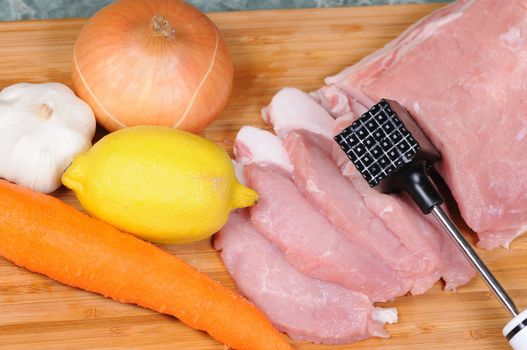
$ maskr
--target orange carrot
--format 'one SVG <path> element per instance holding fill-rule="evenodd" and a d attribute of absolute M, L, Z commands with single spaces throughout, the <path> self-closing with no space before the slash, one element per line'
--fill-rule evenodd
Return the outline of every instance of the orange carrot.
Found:
<path fill-rule="evenodd" d="M 148 243 L 120 231 L 105 223 L 89 217 L 55 198 L 28 190 L 0 179 L 0 255 L 29 270 L 43 274 L 63 283 L 101 294 L 121 302 L 135 304 L 163 313 L 175 316 L 191 327 L 208 332 L 211 336 L 233 349 L 248 350 L 271 350 L 292 349 L 285 339 L 256 307 L 240 296 L 196 270 L 178 258 Z"/>

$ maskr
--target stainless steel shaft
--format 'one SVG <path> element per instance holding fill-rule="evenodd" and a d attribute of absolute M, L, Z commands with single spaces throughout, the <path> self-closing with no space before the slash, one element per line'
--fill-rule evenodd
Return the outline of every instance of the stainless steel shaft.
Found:
<path fill-rule="evenodd" d="M 485 264 L 466 240 L 459 230 L 439 205 L 436 205 L 432 210 L 432 212 L 436 218 L 443 226 L 459 248 L 477 271 L 488 286 L 494 293 L 508 311 L 515 317 L 518 315 L 518 311 L 513 301 L 495 277 L 489 270 Z"/>

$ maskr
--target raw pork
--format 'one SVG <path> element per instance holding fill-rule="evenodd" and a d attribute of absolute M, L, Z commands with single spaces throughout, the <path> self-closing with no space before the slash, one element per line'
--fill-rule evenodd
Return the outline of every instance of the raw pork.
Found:
<path fill-rule="evenodd" d="M 349 177 L 368 209 L 381 219 L 392 232 L 397 235 L 404 246 L 421 262 L 418 266 L 420 276 L 427 276 L 418 281 L 413 287 L 412 292 L 417 294 L 426 292 L 441 276 L 440 246 L 439 238 L 432 233 L 425 219 L 418 214 L 412 207 L 405 204 L 397 196 L 381 194 L 369 188 L 368 184 L 360 176 L 354 177 L 353 165 L 351 165 L 349 174 L 344 174 Z M 326 138 L 330 135 L 334 135 L 338 129 L 340 123 L 348 117 L 340 118 L 338 123 L 325 109 L 318 104 L 318 108 L 308 109 L 304 106 L 311 106 L 315 100 L 309 95 L 297 89 L 289 88 L 284 88 L 274 96 L 269 106 L 265 110 L 264 117 L 274 126 L 279 126 L 280 133 L 284 138 L 290 131 L 302 130 L 307 124 L 310 132 L 315 132 Z M 288 105 L 283 101 L 289 98 L 294 102 Z M 345 158 L 340 158 L 345 162 L 344 166 L 351 163 Z M 309 122 L 302 122 L 303 118 Z"/>
<path fill-rule="evenodd" d="M 284 148 L 281 141 L 278 137 L 267 131 L 250 126 L 243 126 L 238 133 L 233 147 L 237 162 L 244 165 L 255 163 L 265 167 L 270 166 L 277 167 L 288 173 L 291 173 L 292 167 L 285 149 Z"/>
<path fill-rule="evenodd" d="M 407 200 L 405 196 L 395 195 L 384 195 L 370 188 L 335 142 L 333 142 L 333 151 L 335 159 L 345 175 L 352 181 L 353 185 L 362 198 L 366 207 L 384 223 L 393 233 L 397 235 L 404 246 L 421 262 L 414 273 L 422 277 L 418 279 L 411 292 L 416 294 L 425 293 L 441 276 L 446 281 L 445 289 L 450 290 L 468 282 L 474 275 L 474 271 L 470 265 L 449 239 L 445 237 L 441 228 L 417 211 L 414 205 Z M 340 132 L 342 128 L 351 124 L 356 115 L 352 107 L 348 108 L 342 107 L 342 100 L 347 99 L 346 95 L 341 89 L 328 87 L 319 90 L 311 96 L 299 90 L 291 88 L 282 89 L 272 100 L 270 106 L 265 109 L 269 114 L 266 119 L 281 126 L 283 136 L 306 125 L 294 118 L 306 118 L 311 132 L 316 132 L 323 138 Z M 326 107 L 330 109 L 335 116 L 344 115 L 336 120 L 326 110 L 325 114 L 317 108 L 312 114 L 305 108 L 296 109 L 298 105 L 309 105 L 315 100 L 323 100 L 322 95 L 328 95 L 333 93 L 339 94 L 338 98 L 332 99 L 327 96 Z M 274 104 L 293 95 L 295 104 L 287 106 L 285 113 L 280 112 L 285 103 Z M 333 128 L 331 132 L 324 130 L 331 124 Z M 350 101 L 348 105 L 358 104 L 358 101 Z M 337 101 L 335 109 L 331 101 Z"/>
<path fill-rule="evenodd" d="M 362 198 L 351 183 L 342 173 L 330 156 L 311 144 L 304 138 L 295 132 L 290 132 L 285 141 L 285 146 L 293 165 L 293 178 L 295 183 L 317 208 L 321 210 L 333 225 L 343 232 L 350 241 L 375 255 L 378 259 L 397 272 L 402 279 L 407 283 L 408 289 L 414 288 L 415 284 L 417 292 L 423 292 L 421 285 L 430 286 L 428 272 L 420 268 L 421 262 L 404 247 L 398 237 L 391 232 L 378 217 L 367 208 Z"/>
<path fill-rule="evenodd" d="M 295 340 L 329 344 L 347 343 L 374 336 L 379 337 L 388 337 L 381 320 L 392 323 L 397 320 L 396 310 L 375 308 L 365 295 L 332 284 L 308 277 L 299 272 L 286 261 L 281 251 L 260 235 L 250 221 L 248 216 L 244 210 L 232 213 L 227 224 L 215 237 L 215 248 L 222 251 L 221 256 L 227 269 L 236 282 L 238 289 L 266 314 L 274 325 Z"/>
<path fill-rule="evenodd" d="M 303 136 L 292 131 L 286 139 L 286 143 L 290 156 L 289 158 L 279 138 L 269 132 L 252 127 L 244 126 L 237 135 L 234 147 L 238 156 L 246 164 L 256 164 L 266 167 L 272 166 L 283 169 L 291 169 L 290 160 L 296 165 L 293 174 L 294 181 L 297 186 L 316 208 L 320 210 L 328 219 L 347 239 L 371 253 L 400 275 L 399 277 L 406 283 L 406 289 L 412 288 L 412 293 L 417 294 L 425 292 L 439 279 L 439 268 L 433 270 L 427 269 L 420 259 L 410 253 L 401 243 L 400 239 L 389 230 L 380 219 L 367 208 L 362 198 L 351 183 L 342 174 L 336 165 L 320 148 L 313 145 Z M 460 279 L 453 280 L 449 278 L 446 283 L 449 289 Z M 472 276 L 472 270 L 469 266 L 469 276 Z M 450 258 L 455 258 L 456 254 L 451 254 Z"/>
<path fill-rule="evenodd" d="M 252 164 L 245 167 L 245 175 L 248 185 L 259 193 L 261 199 L 251 210 L 251 219 L 258 231 L 282 250 L 286 258 L 295 268 L 309 276 L 337 284 L 365 294 L 373 301 L 386 301 L 406 293 L 407 289 L 406 283 L 399 278 L 398 274 L 365 250 L 351 243 L 328 222 L 326 218 L 313 207 L 297 188 L 291 179 L 277 172 Z"/>
<path fill-rule="evenodd" d="M 412 26 L 390 44 L 337 75 L 326 79 L 326 83 L 335 85 L 346 92 L 352 99 L 368 107 L 381 98 L 395 99 L 406 107 L 439 149 L 443 157 L 438 169 L 451 190 L 463 217 L 470 227 L 479 234 L 481 247 L 490 249 L 500 245 L 507 246 L 512 239 L 525 230 L 527 223 L 527 151 L 527 87 L 525 76 L 527 69 L 527 8 L 525 0 L 460 0 L 436 12 Z M 325 96 L 328 101 L 338 97 Z"/>
<path fill-rule="evenodd" d="M 423 263 L 419 266 L 428 272 L 429 280 L 423 280 L 421 284 L 417 286 L 417 291 L 424 292 L 441 277 L 445 280 L 445 290 L 452 290 L 469 282 L 475 276 L 475 271 L 463 255 L 443 230 L 438 223 L 429 217 L 424 217 L 405 195 L 388 195 L 372 190 L 338 145 L 335 145 L 333 154 L 338 165 L 342 167 L 342 172 L 354 183 L 355 187 L 371 210 L 383 220 L 392 231 L 397 233 L 405 246 Z M 347 117 L 342 117 L 336 120 L 336 133 L 340 131 L 352 123 Z"/>
<path fill-rule="evenodd" d="M 318 104 L 316 100 L 300 90 L 293 88 L 286 87 L 279 91 L 272 99 L 270 104 L 262 109 L 262 117 L 265 122 L 272 125 L 276 135 L 282 138 L 286 136 L 290 131 L 297 130 L 307 131 L 322 135 L 329 139 L 332 139 L 333 126 L 334 120 L 322 106 Z"/>
<path fill-rule="evenodd" d="M 327 85 L 309 94 L 322 105 L 335 119 L 341 117 L 349 117 L 353 119 L 357 116 L 361 115 L 368 111 L 368 108 L 349 97 L 346 92 L 335 85 L 331 84 L 332 85 Z"/>

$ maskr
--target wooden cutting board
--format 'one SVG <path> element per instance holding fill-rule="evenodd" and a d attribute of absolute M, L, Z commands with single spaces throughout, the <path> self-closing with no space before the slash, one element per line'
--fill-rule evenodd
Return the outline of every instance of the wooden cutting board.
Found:
<path fill-rule="evenodd" d="M 235 132 L 243 125 L 263 126 L 258 113 L 280 87 L 293 86 L 309 91 L 322 85 L 324 77 L 335 73 L 382 46 L 418 19 L 442 5 L 405 5 L 405 6 L 216 13 L 209 15 L 224 33 L 236 68 L 233 95 L 225 111 L 203 134 L 231 152 Z M 39 275 L 31 273 L 0 258 L 0 349 L 160 349 L 221 350 L 225 348 L 204 334 L 188 328 L 174 318 L 158 314 L 138 307 L 117 303 L 97 295 L 65 286 Z M 340 346 L 324 346 L 299 343 L 296 348 L 306 350 L 335 349 L 474 349 L 485 350 L 506 349 L 507 345 L 500 333 L 509 318 L 480 280 L 476 279 L 456 293 L 443 293 L 440 283 L 423 296 L 397 298 L 395 303 L 400 313 L 400 323 L 387 327 L 393 337 L 389 340 L 373 339 L 352 345 Z M 84 19 L 0 23 L 0 88 L 21 81 L 38 82 L 57 81 L 69 84 L 72 49 L 75 38 L 84 23 Z M 513 296 L 521 309 L 527 307 L 527 237 L 516 239 L 510 250 L 500 249 L 490 252 L 482 252 L 482 256 Z M 231 288 L 235 288 L 218 255 L 212 248 L 210 240 L 190 245 L 163 247 Z M 61 189 L 55 195 L 73 206 L 80 208 L 71 192 Z M 473 241 L 474 235 L 464 228 Z"/>

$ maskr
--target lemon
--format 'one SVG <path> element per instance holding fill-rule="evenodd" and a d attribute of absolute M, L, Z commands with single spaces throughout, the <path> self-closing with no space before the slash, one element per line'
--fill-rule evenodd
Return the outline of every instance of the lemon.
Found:
<path fill-rule="evenodd" d="M 212 142 L 191 133 L 165 127 L 149 126 L 139 126 L 119 130 L 104 137 L 91 148 L 87 153 L 77 156 L 62 177 L 63 184 L 74 191 L 81 204 L 88 213 L 121 229 L 153 242 L 164 243 L 187 243 L 203 239 L 218 231 L 226 222 L 231 210 L 254 205 L 258 198 L 257 192 L 240 184 L 235 177 L 232 161 L 225 151 Z"/>

